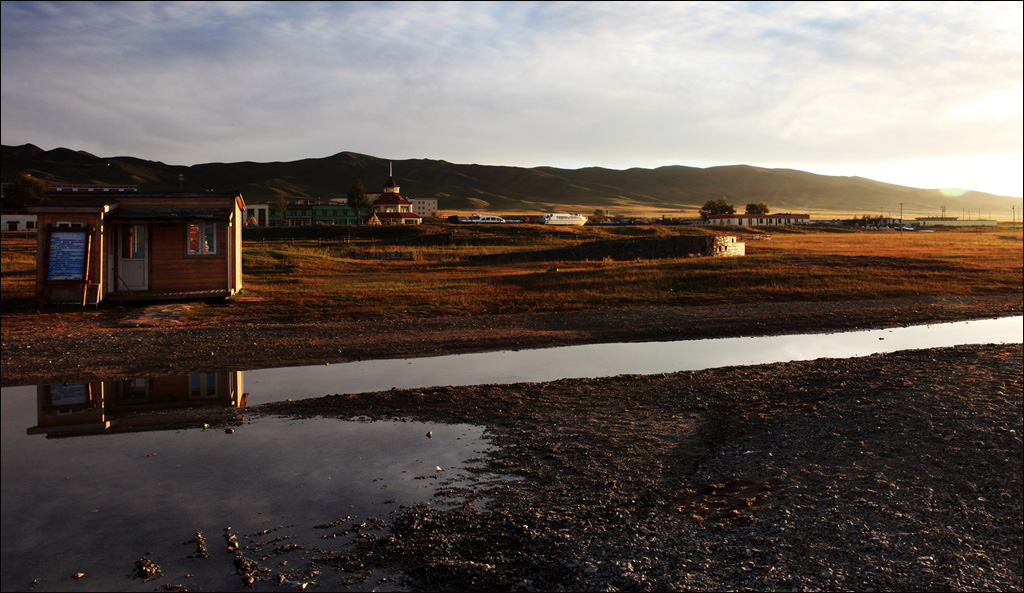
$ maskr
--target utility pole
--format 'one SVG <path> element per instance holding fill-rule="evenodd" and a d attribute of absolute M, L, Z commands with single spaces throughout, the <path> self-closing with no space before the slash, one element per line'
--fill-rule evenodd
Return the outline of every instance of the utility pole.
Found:
<path fill-rule="evenodd" d="M 902 237 L 904 224 L 903 221 L 903 202 L 899 203 L 900 207 L 900 223 L 899 221 L 900 227 L 900 234 Z"/>

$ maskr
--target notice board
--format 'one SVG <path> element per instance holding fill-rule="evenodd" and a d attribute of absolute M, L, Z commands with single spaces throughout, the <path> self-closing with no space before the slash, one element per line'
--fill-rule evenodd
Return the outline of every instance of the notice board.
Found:
<path fill-rule="evenodd" d="M 42 286 L 39 292 L 39 304 L 40 310 L 48 296 L 51 288 L 63 286 L 73 286 L 81 290 L 81 305 L 85 305 L 88 291 L 91 243 L 93 230 L 91 226 L 79 228 L 55 228 L 47 226 L 43 254 L 43 261 L 45 265 L 45 272 L 42 278 Z"/>
<path fill-rule="evenodd" d="M 82 282 L 87 280 L 87 271 L 90 231 L 83 229 L 55 229 L 50 231 L 47 273 L 47 281 L 53 281 L 66 280 Z"/>

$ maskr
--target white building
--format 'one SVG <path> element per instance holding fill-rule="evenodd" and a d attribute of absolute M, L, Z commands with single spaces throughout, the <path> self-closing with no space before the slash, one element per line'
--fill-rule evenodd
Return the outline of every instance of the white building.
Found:
<path fill-rule="evenodd" d="M 412 213 L 422 218 L 436 217 L 438 210 L 438 198 L 410 198 L 412 205 Z"/>
<path fill-rule="evenodd" d="M 28 231 L 37 230 L 37 216 L 26 212 L 3 212 L 0 216 L 0 230 L 7 231 Z"/>
<path fill-rule="evenodd" d="M 741 214 L 731 214 L 709 215 L 707 224 L 718 225 L 743 226 L 778 226 L 800 224 L 806 224 L 810 222 L 810 214 L 803 214 L 780 213 L 778 214 L 757 214 L 753 215 Z"/>

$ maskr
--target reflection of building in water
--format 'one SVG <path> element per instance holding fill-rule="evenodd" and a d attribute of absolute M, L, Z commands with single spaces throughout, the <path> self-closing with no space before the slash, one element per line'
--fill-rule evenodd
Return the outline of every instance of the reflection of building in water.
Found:
<path fill-rule="evenodd" d="M 37 386 L 37 407 L 38 426 L 28 429 L 28 434 L 42 434 L 53 437 L 168 429 L 226 420 L 225 412 L 242 408 L 246 403 L 241 371 L 221 373 L 205 373 L 177 376 L 106 380 L 83 383 L 44 385 Z"/>

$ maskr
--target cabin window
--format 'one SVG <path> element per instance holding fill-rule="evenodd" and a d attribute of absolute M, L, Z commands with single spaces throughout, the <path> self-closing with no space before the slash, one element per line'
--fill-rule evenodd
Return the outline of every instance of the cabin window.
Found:
<path fill-rule="evenodd" d="M 189 223 L 187 229 L 188 234 L 187 241 L 187 253 L 190 255 L 215 255 L 217 250 L 216 223 Z"/>
<path fill-rule="evenodd" d="M 124 379 L 116 384 L 116 391 L 119 398 L 119 403 L 145 402 L 149 399 L 151 382 L 148 378 Z"/>
<path fill-rule="evenodd" d="M 84 221 L 68 221 L 57 221 L 55 225 L 58 228 L 83 228 L 86 226 Z"/>
<path fill-rule="evenodd" d="M 213 398 L 217 396 L 217 373 L 203 373 L 201 374 L 193 374 L 189 376 L 190 386 L 190 398 L 195 399 L 202 399 Z"/>
<path fill-rule="evenodd" d="M 145 225 L 139 224 L 123 226 L 122 237 L 121 258 L 136 260 L 146 258 Z"/>

